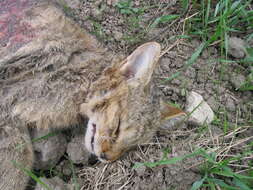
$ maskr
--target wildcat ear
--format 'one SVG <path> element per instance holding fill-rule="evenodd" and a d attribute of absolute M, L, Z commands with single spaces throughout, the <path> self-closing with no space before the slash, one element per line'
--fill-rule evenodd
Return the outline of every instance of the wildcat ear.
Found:
<path fill-rule="evenodd" d="M 127 57 L 126 62 L 121 68 L 120 71 L 126 78 L 127 80 L 132 81 L 136 81 L 145 85 L 150 81 L 153 72 L 156 64 L 159 58 L 160 52 L 161 52 L 161 48 L 159 44 L 155 42 L 150 42 L 142 45 L 135 50 L 131 55 Z"/>
<path fill-rule="evenodd" d="M 186 113 L 182 110 L 181 109 L 171 105 L 167 104 L 161 100 L 160 103 L 161 114 L 161 118 L 162 120 L 166 120 L 174 118 L 182 115 L 186 116 Z"/>
<path fill-rule="evenodd" d="M 180 123 L 185 120 L 186 116 L 187 116 L 185 112 L 179 108 L 175 107 L 165 103 L 161 100 L 160 102 L 161 110 L 161 124 L 160 128 L 164 129 L 168 129 Z"/>

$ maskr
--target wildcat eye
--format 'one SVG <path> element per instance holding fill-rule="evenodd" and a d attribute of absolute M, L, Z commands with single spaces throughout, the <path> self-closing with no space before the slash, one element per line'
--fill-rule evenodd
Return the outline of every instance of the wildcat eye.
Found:
<path fill-rule="evenodd" d="M 100 102 L 93 106 L 93 108 L 91 110 L 93 113 L 97 111 L 97 110 L 101 110 L 106 104 L 103 100 L 102 102 Z"/>
<path fill-rule="evenodd" d="M 92 128 L 93 126 L 92 131 L 91 145 L 93 151 L 94 149 L 94 139 L 96 131 L 96 124 L 92 123 Z"/>
<path fill-rule="evenodd" d="M 119 118 L 117 128 L 115 129 L 113 134 L 114 134 L 115 137 L 118 137 L 120 131 L 120 127 L 121 121 Z"/>
<path fill-rule="evenodd" d="M 101 90 L 100 93 L 102 95 L 104 95 L 109 91 L 105 89 Z"/>

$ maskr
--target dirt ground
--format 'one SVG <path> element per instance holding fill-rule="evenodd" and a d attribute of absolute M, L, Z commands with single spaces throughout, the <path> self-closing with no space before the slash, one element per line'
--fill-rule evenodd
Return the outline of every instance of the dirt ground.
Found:
<path fill-rule="evenodd" d="M 242 91 L 236 90 L 238 80 L 244 80 L 248 73 L 247 68 L 242 65 L 234 63 L 223 63 L 216 61 L 219 57 L 219 47 L 215 46 L 208 47 L 197 60 L 196 63 L 186 69 L 183 69 L 186 62 L 200 45 L 202 40 L 196 38 L 179 40 L 172 36 L 183 35 L 186 33 L 183 21 L 178 20 L 169 24 L 163 24 L 149 30 L 149 27 L 157 17 L 162 15 L 181 14 L 182 10 L 178 0 L 163 0 L 165 1 L 151 0 L 147 1 L 141 0 L 134 1 L 133 9 L 133 13 L 127 14 L 123 14 L 121 9 L 116 5 L 112 6 L 103 1 L 97 1 L 87 0 L 82 2 L 72 9 L 66 8 L 66 13 L 73 17 L 77 23 L 98 37 L 103 44 L 109 49 L 117 53 L 129 54 L 134 48 L 143 43 L 151 40 L 159 42 L 166 53 L 160 59 L 159 67 L 155 73 L 155 77 L 160 90 L 163 97 L 166 101 L 178 104 L 182 108 L 184 108 L 187 94 L 192 90 L 200 93 L 214 111 L 217 119 L 208 127 L 203 127 L 191 126 L 186 123 L 168 130 L 162 130 L 157 132 L 157 134 L 150 143 L 138 147 L 124 156 L 123 158 L 111 164 L 94 163 L 90 162 L 88 166 L 80 165 L 76 165 L 77 176 L 77 180 L 82 189 L 124 189 L 139 190 L 144 189 L 161 190 L 170 189 L 183 190 L 190 189 L 193 182 L 200 179 L 201 173 L 198 166 L 201 164 L 202 159 L 198 157 L 189 158 L 175 164 L 166 165 L 150 168 L 143 166 L 136 169 L 132 168 L 135 163 L 143 162 L 158 161 L 165 157 L 170 158 L 187 154 L 197 148 L 209 146 L 209 139 L 218 137 L 223 134 L 223 130 L 218 123 L 223 123 L 225 120 L 231 128 L 236 127 L 238 125 L 247 125 L 247 121 L 252 120 L 252 113 L 253 109 L 252 102 L 252 91 Z M 182 69 L 181 75 L 170 81 L 164 80 Z M 252 136 L 253 132 L 249 130 L 245 135 Z"/>

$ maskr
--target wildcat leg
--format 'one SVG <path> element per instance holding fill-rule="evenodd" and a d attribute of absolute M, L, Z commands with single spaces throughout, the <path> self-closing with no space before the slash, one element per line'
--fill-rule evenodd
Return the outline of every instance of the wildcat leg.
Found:
<path fill-rule="evenodd" d="M 33 160 L 33 156 L 32 147 L 28 131 L 25 127 L 16 127 L 10 122 L 6 123 L 6 122 L 2 124 L 0 120 L 0 190 L 24 190 L 26 186 L 29 179 L 29 176 L 24 173 L 23 168 L 30 170 L 32 168 Z"/>

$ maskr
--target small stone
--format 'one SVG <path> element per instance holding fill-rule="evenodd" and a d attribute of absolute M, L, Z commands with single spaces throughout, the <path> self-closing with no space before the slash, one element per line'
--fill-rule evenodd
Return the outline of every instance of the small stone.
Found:
<path fill-rule="evenodd" d="M 217 137 L 223 135 L 224 133 L 219 127 L 215 126 L 210 126 L 210 130 L 212 134 L 213 137 Z"/>
<path fill-rule="evenodd" d="M 239 59 L 244 58 L 246 55 L 245 43 L 244 42 L 242 39 L 235 37 L 231 37 L 230 39 L 229 37 L 228 44 L 228 53 L 232 56 Z"/>
<path fill-rule="evenodd" d="M 208 104 L 206 103 L 201 95 L 193 91 L 192 90 L 186 98 L 186 112 L 190 113 L 188 122 L 198 125 L 209 124 L 214 118 L 214 114 L 212 110 Z"/>
<path fill-rule="evenodd" d="M 114 34 L 114 38 L 118 41 L 120 41 L 122 39 L 123 35 L 124 34 L 118 31 L 114 31 L 113 34 Z"/>
<path fill-rule="evenodd" d="M 231 75 L 230 80 L 230 81 L 232 85 L 236 90 L 238 89 L 245 83 L 246 79 L 243 75 L 239 74 L 235 74 L 235 73 Z"/>
<path fill-rule="evenodd" d="M 62 161 L 58 164 L 56 166 L 56 171 L 63 174 L 63 175 L 67 176 L 71 176 L 72 172 L 71 163 L 69 160 L 64 160 Z"/>
<path fill-rule="evenodd" d="M 173 89 L 172 89 L 168 87 L 165 87 L 162 89 L 162 93 L 163 92 L 165 96 L 170 96 L 174 93 Z"/>
<path fill-rule="evenodd" d="M 177 58 L 172 62 L 175 68 L 179 69 L 183 67 L 184 65 L 184 60 L 181 58 Z"/>
<path fill-rule="evenodd" d="M 166 73 L 167 71 L 171 71 L 170 70 L 171 59 L 169 58 L 168 58 L 164 57 L 166 58 L 161 58 L 160 65 L 160 69 L 162 73 Z"/>
<path fill-rule="evenodd" d="M 190 42 L 193 47 L 199 47 L 200 45 L 200 41 L 195 39 L 194 40 L 190 40 L 192 41 Z"/>
<path fill-rule="evenodd" d="M 198 71 L 200 72 L 197 72 L 197 79 L 196 79 L 198 83 L 202 83 L 203 85 L 205 83 L 207 76 L 206 78 L 206 73 L 202 72 Z"/>
<path fill-rule="evenodd" d="M 106 0 L 107 4 L 111 6 L 115 6 L 119 1 L 120 0 Z"/>
<path fill-rule="evenodd" d="M 49 188 L 49 189 L 56 190 L 72 190 L 71 185 L 65 183 L 63 180 L 56 176 L 57 177 L 49 178 L 40 178 L 41 181 L 46 184 Z M 46 188 L 40 184 L 38 182 L 35 189 L 36 190 L 48 190 L 48 188 Z"/>
<path fill-rule="evenodd" d="M 210 55 L 210 54 L 206 48 L 202 53 L 202 57 L 205 59 L 207 59 Z"/>
<path fill-rule="evenodd" d="M 96 20 L 101 21 L 103 19 L 102 15 L 103 15 L 102 11 L 97 8 L 94 8 L 91 13 L 92 13 L 92 15 Z"/>
<path fill-rule="evenodd" d="M 212 96 L 207 100 L 207 102 L 210 106 L 212 109 L 217 111 L 219 107 L 219 104 L 217 100 Z"/>
<path fill-rule="evenodd" d="M 167 56 L 170 58 L 174 59 L 178 56 L 178 52 L 174 51 L 169 51 L 168 53 L 167 51 Z"/>
<path fill-rule="evenodd" d="M 60 159 L 64 154 L 67 146 L 67 142 L 65 137 L 62 133 L 58 133 L 53 136 L 46 137 L 47 135 L 51 133 L 52 134 L 53 132 L 49 130 L 41 130 L 34 128 L 31 131 L 31 135 L 32 139 L 37 139 L 44 136 L 47 138 L 34 142 L 33 141 L 33 145 L 35 154 L 35 160 L 34 167 L 37 169 L 42 169 L 46 170 L 49 169 L 55 165 Z"/>
<path fill-rule="evenodd" d="M 158 28 L 156 27 L 154 28 L 153 28 L 150 30 L 149 31 L 147 34 L 147 38 L 153 38 L 158 35 L 159 35 L 160 31 L 161 33 L 162 28 Z"/>
<path fill-rule="evenodd" d="M 137 175 L 142 176 L 144 175 L 147 168 L 147 167 L 143 165 L 139 167 L 134 169 L 137 173 Z"/>
<path fill-rule="evenodd" d="M 171 84 L 179 86 L 181 83 L 182 82 L 178 79 L 173 79 L 171 82 Z"/>
<path fill-rule="evenodd" d="M 137 0 L 133 3 L 135 3 L 135 6 L 139 6 L 140 5 L 140 1 L 138 0 Z"/>
<path fill-rule="evenodd" d="M 180 96 L 185 97 L 187 92 L 188 91 L 184 88 L 183 87 L 180 91 Z"/>
<path fill-rule="evenodd" d="M 70 158 L 73 162 L 73 163 L 78 164 L 82 163 L 84 164 L 88 163 L 88 161 L 90 153 L 86 150 L 84 145 L 83 142 L 85 137 L 83 136 L 85 135 L 81 135 L 73 138 L 72 139 L 70 143 L 68 143 L 67 148 L 67 153 Z"/>
<path fill-rule="evenodd" d="M 228 111 L 232 111 L 232 112 L 236 110 L 236 106 L 234 100 L 232 98 L 228 98 L 226 102 L 226 109 L 227 107 Z"/>
<path fill-rule="evenodd" d="M 216 86 L 214 86 L 213 90 L 216 90 L 217 88 L 217 93 L 220 94 L 224 94 L 224 93 L 226 89 L 223 87 L 219 85 L 218 87 Z"/>
<path fill-rule="evenodd" d="M 71 168 L 69 167 L 63 167 L 62 172 L 63 174 L 67 176 L 71 176 L 72 172 Z"/>
<path fill-rule="evenodd" d="M 192 79 L 195 79 L 196 75 L 196 71 L 193 67 L 190 67 L 186 70 L 185 74 L 187 77 L 188 79 L 188 77 Z"/>
<path fill-rule="evenodd" d="M 77 9 L 79 7 L 80 1 L 78 0 L 64 0 L 64 1 L 67 5 L 69 7 L 73 9 Z"/>
<path fill-rule="evenodd" d="M 173 102 L 177 102 L 178 100 L 179 99 L 177 93 L 176 95 L 176 91 L 173 95 L 172 93 L 171 99 Z"/>

